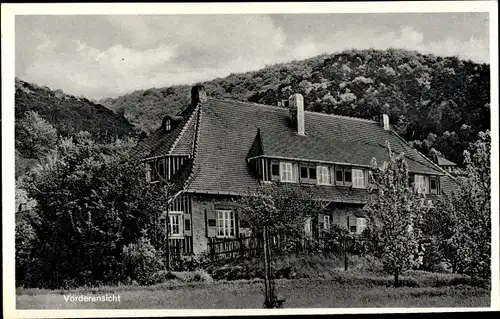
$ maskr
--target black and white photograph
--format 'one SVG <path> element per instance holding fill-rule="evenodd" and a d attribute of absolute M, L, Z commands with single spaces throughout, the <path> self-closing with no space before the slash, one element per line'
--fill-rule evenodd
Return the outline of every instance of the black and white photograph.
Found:
<path fill-rule="evenodd" d="M 495 1 L 428 2 L 408 2 L 230 4 L 214 3 L 143 4 L 2 5 L 2 176 L 3 260 L 5 318 L 113 316 L 115 310 L 129 310 L 119 315 L 135 316 L 146 310 L 158 310 L 152 316 L 178 315 L 249 314 L 484 311 L 499 309 L 498 129 L 498 22 Z"/>

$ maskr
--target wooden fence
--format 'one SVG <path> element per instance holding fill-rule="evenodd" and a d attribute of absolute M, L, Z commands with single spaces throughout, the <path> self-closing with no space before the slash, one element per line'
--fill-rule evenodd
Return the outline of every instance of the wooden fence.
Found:
<path fill-rule="evenodd" d="M 270 249 L 277 255 L 296 253 L 334 254 L 342 256 L 348 253 L 352 255 L 358 255 L 363 253 L 365 249 L 365 243 L 360 240 L 353 237 L 347 237 L 341 240 L 333 240 L 329 238 L 305 239 L 296 239 L 291 236 L 287 236 L 282 234 L 271 234 L 269 239 Z M 208 253 L 211 259 L 227 259 L 253 257 L 260 256 L 263 252 L 263 238 L 260 236 L 246 236 L 242 235 L 238 238 L 212 238 L 208 244 Z"/>

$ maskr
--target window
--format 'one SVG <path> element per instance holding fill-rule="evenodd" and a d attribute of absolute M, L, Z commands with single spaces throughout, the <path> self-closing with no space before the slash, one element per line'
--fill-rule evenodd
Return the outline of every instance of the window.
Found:
<path fill-rule="evenodd" d="M 434 177 L 430 177 L 430 192 L 434 194 L 438 194 L 438 182 L 437 177 L 433 176 Z"/>
<path fill-rule="evenodd" d="M 167 131 L 167 132 L 171 130 L 171 120 L 169 119 L 168 118 L 165 122 L 165 131 Z"/>
<path fill-rule="evenodd" d="M 350 220 L 349 231 L 350 233 L 357 234 L 361 234 L 367 226 L 367 220 L 366 218 L 358 217 L 350 217 L 349 220 Z"/>
<path fill-rule="evenodd" d="M 414 180 L 415 189 L 419 192 L 426 193 L 428 192 L 426 176 L 422 175 L 415 175 Z"/>
<path fill-rule="evenodd" d="M 357 228 L 357 233 L 360 234 L 366 229 L 366 226 L 367 222 L 366 218 L 357 218 L 356 224 Z"/>
<path fill-rule="evenodd" d="M 331 185 L 330 172 L 330 170 L 328 166 L 317 166 L 318 180 L 318 185 Z"/>
<path fill-rule="evenodd" d="M 309 167 L 309 179 L 315 180 L 317 179 L 316 168 L 314 167 Z"/>
<path fill-rule="evenodd" d="M 282 182 L 295 182 L 296 180 L 296 175 L 294 171 L 294 168 L 293 163 L 289 162 L 280 162 L 280 178 Z"/>
<path fill-rule="evenodd" d="M 330 216 L 328 215 L 324 215 L 323 218 L 323 229 L 325 230 L 329 230 L 331 226 L 330 221 Z"/>
<path fill-rule="evenodd" d="M 216 223 L 217 233 L 217 237 L 234 237 L 235 235 L 235 224 L 234 215 L 232 211 L 230 210 L 218 210 L 216 211 L 217 215 Z"/>
<path fill-rule="evenodd" d="M 347 168 L 345 168 L 344 171 L 344 182 L 347 183 L 351 183 L 352 181 L 352 179 L 351 170 Z"/>
<path fill-rule="evenodd" d="M 364 170 L 358 169 L 352 169 L 352 184 L 353 188 L 365 188 L 365 181 Z"/>
<path fill-rule="evenodd" d="M 168 215 L 168 232 L 169 236 L 177 237 L 182 236 L 183 236 L 183 226 L 182 228 L 183 223 L 182 222 L 183 220 L 182 215 L 183 217 L 183 212 L 179 211 L 170 211 Z M 165 221 L 165 229 L 167 229 L 166 219 Z"/>
<path fill-rule="evenodd" d="M 280 175 L 280 168 L 278 163 L 272 163 L 271 166 L 271 174 L 272 176 L 276 176 L 279 177 Z"/>
<path fill-rule="evenodd" d="M 317 176 L 316 171 L 316 166 L 314 165 L 307 164 L 301 163 L 300 166 L 300 182 L 303 183 L 316 184 L 316 180 Z"/>
<path fill-rule="evenodd" d="M 343 186 L 349 186 L 352 182 L 352 176 L 351 169 L 352 168 L 348 167 L 337 166 L 335 170 L 335 175 L 336 185 Z"/>
<path fill-rule="evenodd" d="M 310 168 L 306 167 L 301 166 L 300 171 L 300 177 L 303 179 L 308 179 L 309 177 L 309 169 Z"/>
<path fill-rule="evenodd" d="M 343 184 L 343 170 L 341 169 L 336 169 L 336 182 L 340 184 Z"/>

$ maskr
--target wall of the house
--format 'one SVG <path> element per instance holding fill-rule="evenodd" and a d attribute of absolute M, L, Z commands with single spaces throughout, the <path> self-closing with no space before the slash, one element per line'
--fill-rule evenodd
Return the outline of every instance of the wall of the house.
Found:
<path fill-rule="evenodd" d="M 206 251 L 210 240 L 216 239 L 214 233 L 207 230 L 207 218 L 218 209 L 231 210 L 235 212 L 236 228 L 236 235 L 240 234 L 240 227 L 239 223 L 240 217 L 236 213 L 234 207 L 234 203 L 231 197 L 223 196 L 195 195 L 191 195 L 191 211 L 193 254 L 199 254 Z M 330 215 L 332 225 L 334 223 L 347 229 L 349 217 L 363 217 L 364 214 L 362 210 L 363 205 L 333 203 L 329 205 L 326 213 Z M 318 220 L 316 218 L 311 221 L 312 228 L 318 229 Z M 313 233 L 317 234 L 317 232 L 313 230 Z"/>
<path fill-rule="evenodd" d="M 349 225 L 349 217 L 364 217 L 365 213 L 363 212 L 363 208 L 364 204 L 351 204 L 331 203 L 328 208 L 328 212 L 332 219 L 332 224 L 334 223 L 347 229 Z"/>
<path fill-rule="evenodd" d="M 231 210 L 235 213 L 236 231 L 237 236 L 239 232 L 239 219 L 234 208 L 234 204 L 231 199 L 231 197 L 223 196 L 195 195 L 191 195 L 192 221 L 193 251 L 194 254 L 198 254 L 206 251 L 207 249 L 209 240 L 215 237 L 213 231 L 208 231 L 207 222 L 208 216 L 215 214 L 215 211 L 219 209 L 227 210 Z"/>

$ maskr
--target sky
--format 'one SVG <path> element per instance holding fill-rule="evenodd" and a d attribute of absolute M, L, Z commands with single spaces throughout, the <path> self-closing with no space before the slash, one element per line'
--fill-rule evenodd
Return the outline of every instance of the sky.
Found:
<path fill-rule="evenodd" d="M 488 13 L 374 13 L 237 15 L 70 15 L 45 15 L 15 16 L 15 75 L 23 80 L 61 90 L 69 94 L 80 95 L 93 99 L 118 96 L 137 90 L 181 84 L 191 84 L 235 73 L 257 70 L 271 64 L 303 59 L 324 53 L 334 53 L 349 49 L 377 49 L 400 48 L 443 56 L 454 56 L 482 63 L 489 63 L 489 36 Z"/>

